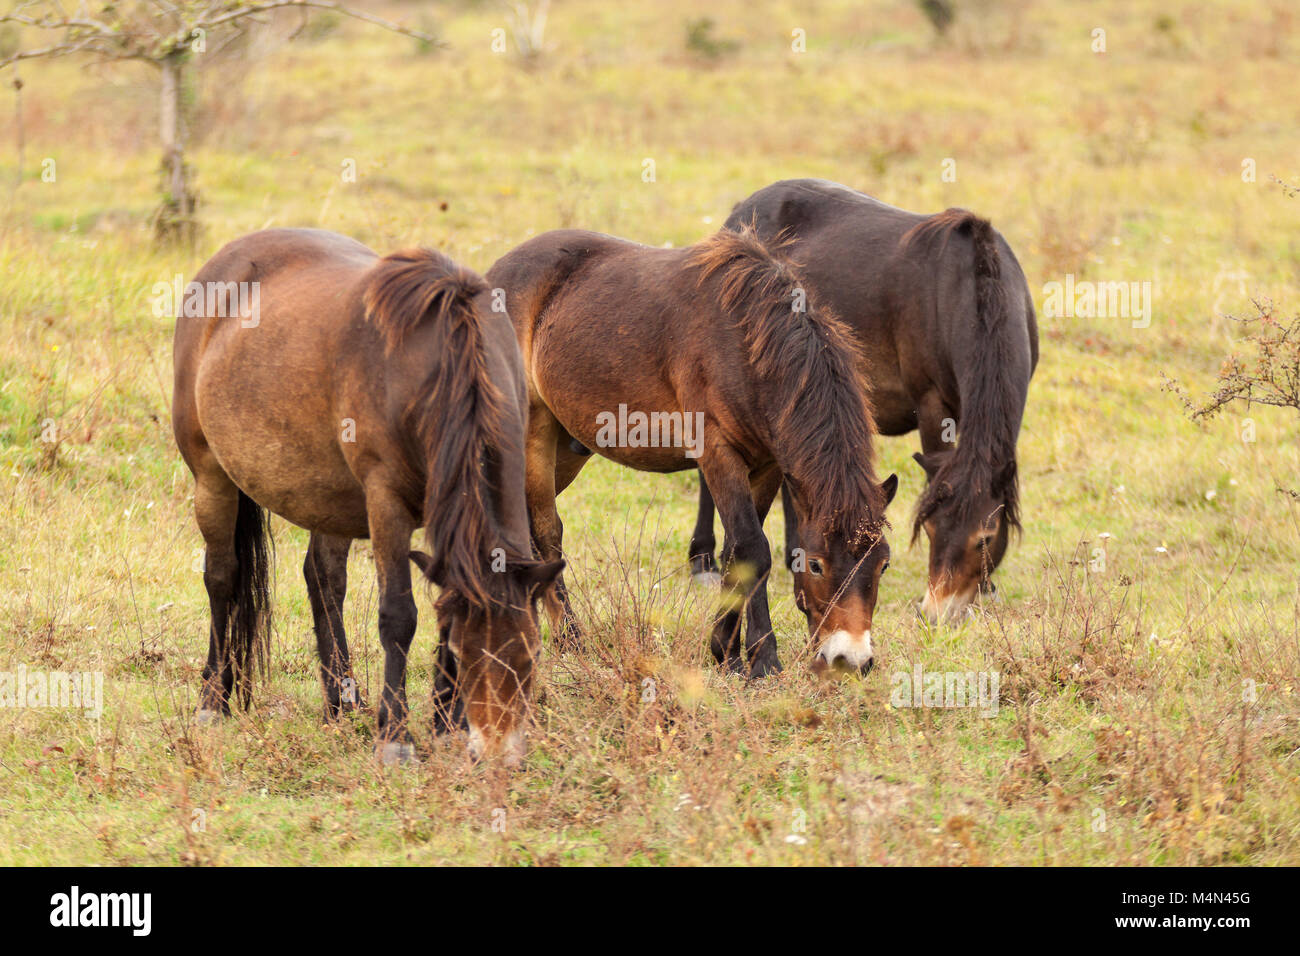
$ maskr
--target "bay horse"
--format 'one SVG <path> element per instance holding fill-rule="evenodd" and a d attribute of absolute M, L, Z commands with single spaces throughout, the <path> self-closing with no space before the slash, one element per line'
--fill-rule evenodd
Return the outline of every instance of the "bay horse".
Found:
<path fill-rule="evenodd" d="M 527 397 L 518 347 L 508 318 L 492 311 L 483 278 L 429 249 L 406 250 L 382 257 L 350 238 L 316 229 L 270 229 L 231 241 L 203 266 L 188 287 L 174 336 L 173 432 L 195 482 L 195 516 L 206 546 L 204 577 L 211 613 L 208 659 L 203 671 L 198 717 L 201 723 L 229 713 L 232 690 L 249 707 L 253 669 L 267 660 L 270 561 L 266 509 L 311 532 L 304 570 L 311 605 L 328 721 L 358 705 L 342 617 L 351 541 L 371 539 L 380 595 L 377 623 L 385 657 L 376 753 L 387 764 L 415 758 L 407 723 L 406 665 L 417 624 L 409 559 L 443 590 L 436 606 L 442 635 L 434 693 L 440 731 L 466 721 L 472 758 L 501 753 L 508 765 L 521 760 L 534 664 L 540 645 L 534 597 L 562 568 L 532 558 L 524 496 L 523 448 Z M 422 525 L 433 555 L 409 551 L 412 533 Z"/>
<path fill-rule="evenodd" d="M 555 498 L 573 481 L 593 451 L 638 471 L 669 472 L 698 467 L 712 489 L 724 526 L 724 600 L 713 627 L 710 647 L 718 663 L 755 679 L 781 670 L 765 595 L 772 557 L 761 523 L 784 480 L 810 557 L 801 579 L 815 666 L 866 671 L 873 659 L 871 628 L 880 577 L 888 564 L 885 510 L 897 487 L 896 475 L 878 482 L 873 471 L 873 419 L 854 344 L 843 323 L 804 295 L 799 276 L 753 233 L 722 233 L 684 249 L 654 248 L 592 232 L 560 229 L 532 238 L 498 260 L 485 276 L 515 323 L 528 382 L 527 499 L 534 541 L 544 560 L 561 558 L 563 529 Z M 560 642 L 572 645 L 581 637 L 561 577 L 545 596 Z M 741 608 L 747 609 L 746 670 L 741 658 Z"/>
<path fill-rule="evenodd" d="M 960 619 L 980 591 L 996 591 L 990 577 L 1007 551 L 1010 531 L 1020 531 L 1016 445 L 1030 381 L 1039 357 L 1035 311 L 1024 274 L 1008 244 L 987 221 L 959 208 L 928 216 L 906 212 L 841 185 L 823 180 L 802 179 L 777 182 L 756 192 L 735 207 L 723 228 L 732 232 L 752 228 L 763 238 L 786 237 L 813 292 L 842 318 L 858 341 L 879 432 L 898 436 L 919 429 L 922 451 L 914 456 L 928 479 L 915 515 L 912 539 L 924 529 L 930 544 L 928 586 L 920 610 L 931 622 Z M 705 476 L 689 557 L 696 577 L 714 573 L 713 500 Z M 787 507 L 787 564 L 798 543 L 796 515 Z"/>

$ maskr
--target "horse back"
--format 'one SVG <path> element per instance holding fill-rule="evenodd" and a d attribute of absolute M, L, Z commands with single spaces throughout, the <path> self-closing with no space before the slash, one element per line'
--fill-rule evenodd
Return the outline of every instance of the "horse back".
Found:
<path fill-rule="evenodd" d="M 807 179 L 781 181 L 758 191 L 735 206 L 724 227 L 735 231 L 751 223 L 764 238 L 786 235 L 792 241 L 791 252 L 819 297 L 850 325 L 861 344 L 881 432 L 900 435 L 916 427 L 916 403 L 928 390 L 937 389 L 955 410 L 961 407 L 963 358 L 980 345 L 977 312 L 974 233 L 961 225 L 967 221 L 945 212 L 933 216 L 905 211 L 834 182 Z M 1005 239 L 993 229 L 1009 320 L 1000 329 L 1018 360 L 1023 357 L 1025 387 L 1037 361 L 1037 332 L 1032 302 L 1022 270 Z M 917 241 L 920 235 L 937 241 Z"/>

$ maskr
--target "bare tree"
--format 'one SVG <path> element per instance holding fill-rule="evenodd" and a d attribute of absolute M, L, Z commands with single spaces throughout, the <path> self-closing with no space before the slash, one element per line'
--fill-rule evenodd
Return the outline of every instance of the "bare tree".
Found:
<path fill-rule="evenodd" d="M 1289 317 L 1280 314 L 1271 301 L 1252 299 L 1257 315 L 1244 318 L 1231 317 L 1241 328 L 1240 352 L 1234 352 L 1224 359 L 1218 374 L 1216 390 L 1200 402 L 1190 399 L 1177 381 L 1165 376 L 1165 387 L 1177 394 L 1193 421 L 1210 419 L 1231 405 L 1242 402 L 1248 410 L 1253 405 L 1288 408 L 1300 414 L 1300 315 Z M 1285 196 L 1293 198 L 1300 194 L 1300 187 L 1272 177 Z M 1300 491 L 1279 487 L 1279 491 L 1300 500 Z"/>
<path fill-rule="evenodd" d="M 60 0 L 27 0 L 0 17 L 0 23 L 12 23 L 44 31 L 53 38 L 47 45 L 14 51 L 0 60 L 0 69 L 26 59 L 84 55 L 103 61 L 143 61 L 158 69 L 160 80 L 159 129 L 165 197 L 153 220 L 160 238 L 193 238 L 196 222 L 190 170 L 185 162 L 185 133 L 182 105 L 185 72 L 192 54 L 203 52 L 222 35 L 264 22 L 264 15 L 282 9 L 324 9 L 436 45 L 439 41 L 427 34 L 330 0 L 111 0 L 97 4 L 80 0 L 72 13 Z"/>

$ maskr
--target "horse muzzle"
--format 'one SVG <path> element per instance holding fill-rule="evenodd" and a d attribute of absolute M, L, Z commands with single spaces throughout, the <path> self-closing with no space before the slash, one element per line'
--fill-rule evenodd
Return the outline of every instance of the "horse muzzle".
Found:
<path fill-rule="evenodd" d="M 866 675 L 871 669 L 874 662 L 874 656 L 871 631 L 869 629 L 856 635 L 846 630 L 837 630 L 828 636 L 814 658 L 814 669 L 820 671 L 833 671 L 856 672 Z"/>

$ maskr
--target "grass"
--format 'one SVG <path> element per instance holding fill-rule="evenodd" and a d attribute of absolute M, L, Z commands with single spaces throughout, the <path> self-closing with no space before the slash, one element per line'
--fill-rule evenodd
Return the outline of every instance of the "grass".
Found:
<path fill-rule="evenodd" d="M 1235 340 L 1220 312 L 1250 314 L 1252 295 L 1300 308 L 1297 206 L 1268 177 L 1294 181 L 1298 105 L 1287 95 L 1300 29 L 1286 4 L 1178 3 L 965 4 L 943 44 L 910 3 L 713 4 L 711 36 L 737 44 L 705 59 L 687 46 L 698 6 L 671 0 L 650 6 L 556 3 L 543 55 L 526 63 L 491 51 L 490 31 L 506 22 L 493 4 L 453 3 L 438 12 L 443 53 L 351 23 L 199 64 L 192 127 L 205 233 L 194 251 L 156 249 L 143 223 L 157 199 L 149 74 L 72 62 L 24 64 L 25 177 L 7 190 L 0 242 L 0 670 L 102 671 L 105 708 L 99 720 L 61 709 L 0 709 L 0 863 L 322 864 L 533 863 L 1279 864 L 1300 862 L 1300 606 L 1298 505 L 1276 491 L 1300 471 L 1295 419 L 1277 410 L 1238 408 L 1205 425 L 1190 424 L 1160 373 L 1205 392 Z M 202 732 L 191 723 L 208 622 L 188 475 L 169 436 L 171 322 L 150 309 L 153 285 L 190 274 L 227 239 L 270 224 L 335 228 L 383 251 L 421 241 L 481 270 L 527 236 L 555 227 L 584 226 L 656 244 L 688 244 L 718 227 L 735 201 L 778 177 L 824 175 L 914 210 L 963 205 L 990 217 L 1017 251 L 1036 296 L 1049 280 L 1152 281 L 1156 305 L 1149 329 L 1122 319 L 1040 319 L 1042 350 L 1020 443 L 1026 533 L 998 574 L 1002 602 L 962 627 L 924 629 L 911 611 L 924 586 L 925 549 L 904 546 L 921 477 L 914 436 L 880 441 L 882 469 L 900 473 L 891 564 L 875 626 L 881 656 L 868 678 L 821 684 L 801 664 L 805 627 L 782 568 L 770 588 L 786 674 L 749 688 L 715 671 L 706 649 L 707 600 L 684 581 L 696 478 L 637 474 L 597 460 L 561 499 L 575 598 L 599 647 L 587 657 L 548 655 L 527 768 L 511 776 L 466 763 L 463 739 L 428 738 L 433 614 L 425 595 L 409 689 L 423 735 L 419 768 L 382 772 L 370 759 L 371 718 L 324 726 L 301 564 L 307 536 L 278 520 L 274 672 L 254 711 Z M 999 712 L 891 706 L 896 674 L 928 671 L 998 671 Z M 372 562 L 363 541 L 353 551 L 346 614 L 362 689 L 373 700 L 380 675 Z M 0 183 L 17 182 L 12 112 L 6 111 Z M 1091 52 L 1093 29 L 1106 29 L 1107 53 Z M 793 29 L 806 30 L 807 53 L 790 51 Z M 358 182 L 341 181 L 344 161 L 356 160 Z M 54 182 L 33 173 L 53 158 Z"/>

